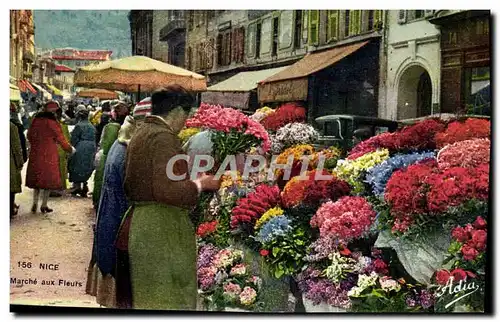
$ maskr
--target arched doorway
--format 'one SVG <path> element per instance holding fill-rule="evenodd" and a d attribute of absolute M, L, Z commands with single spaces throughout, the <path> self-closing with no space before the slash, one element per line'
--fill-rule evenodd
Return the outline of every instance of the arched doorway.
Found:
<path fill-rule="evenodd" d="M 432 111 L 432 83 L 428 72 L 422 67 L 418 65 L 413 65 L 406 69 L 401 76 L 398 87 L 397 114 L 397 119 L 406 119 L 420 117 L 430 115 Z"/>

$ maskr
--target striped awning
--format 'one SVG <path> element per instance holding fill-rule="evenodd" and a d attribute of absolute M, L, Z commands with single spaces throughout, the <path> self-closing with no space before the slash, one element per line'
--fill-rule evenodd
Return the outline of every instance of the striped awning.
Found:
<path fill-rule="evenodd" d="M 37 90 L 26 80 L 19 80 L 18 83 L 19 90 L 23 92 L 28 92 L 28 91 L 34 94 L 37 94 Z"/>

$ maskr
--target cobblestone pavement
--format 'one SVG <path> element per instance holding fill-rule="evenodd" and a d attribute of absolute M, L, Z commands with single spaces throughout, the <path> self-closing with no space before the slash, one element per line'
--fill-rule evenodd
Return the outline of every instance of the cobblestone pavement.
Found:
<path fill-rule="evenodd" d="M 47 214 L 42 214 L 38 211 L 35 215 L 30 212 L 33 191 L 23 186 L 23 192 L 16 195 L 16 202 L 20 207 L 19 214 L 11 221 L 10 234 L 10 281 L 10 303 L 14 304 L 95 307 L 99 307 L 94 297 L 85 294 L 85 288 L 88 266 L 91 255 L 93 234 L 92 227 L 94 220 L 91 198 L 72 197 L 68 194 L 62 197 L 49 199 L 49 207 L 53 208 L 54 212 Z M 26 164 L 22 176 L 24 183 Z"/>

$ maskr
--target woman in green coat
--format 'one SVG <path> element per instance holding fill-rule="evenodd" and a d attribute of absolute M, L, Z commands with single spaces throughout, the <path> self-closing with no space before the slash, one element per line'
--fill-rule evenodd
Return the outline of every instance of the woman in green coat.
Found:
<path fill-rule="evenodd" d="M 127 150 L 124 189 L 131 206 L 122 225 L 117 242 L 119 253 L 123 250 L 128 251 L 131 283 L 128 289 L 121 284 L 123 274 L 124 262 L 120 254 L 118 260 L 117 285 L 117 296 L 121 297 L 130 291 L 131 303 L 119 298 L 120 308 L 130 303 L 133 309 L 195 310 L 197 301 L 196 244 L 195 229 L 188 215 L 188 209 L 197 203 L 200 192 L 217 190 L 221 183 L 212 176 L 205 175 L 194 181 L 187 178 L 179 181 L 167 174 L 167 165 L 170 159 L 182 153 L 180 140 L 177 136 L 183 126 L 192 105 L 192 97 L 182 88 L 177 85 L 152 94 L 152 116 L 147 116 L 143 124 L 133 136 Z M 177 176 L 187 174 L 187 162 L 178 160 L 171 171 Z"/>
<path fill-rule="evenodd" d="M 104 128 L 100 143 L 100 149 L 96 156 L 96 171 L 94 175 L 94 184 L 92 196 L 93 200 L 93 204 L 97 214 L 97 210 L 101 191 L 105 165 L 108 153 L 111 147 L 115 141 L 118 137 L 118 134 L 121 127 L 119 123 L 112 122 L 112 123 L 107 124 Z"/>
<path fill-rule="evenodd" d="M 59 167 L 61 176 L 62 186 L 62 191 L 55 191 L 51 192 L 50 197 L 58 197 L 62 196 L 62 192 L 68 189 L 68 184 L 67 186 L 68 178 L 68 154 L 58 145 L 57 150 L 58 148 L 59 162 Z M 62 109 L 60 108 L 56 111 L 57 118 L 62 128 L 62 132 L 67 141 L 69 142 L 71 138 L 68 127 L 69 126 L 62 121 Z"/>

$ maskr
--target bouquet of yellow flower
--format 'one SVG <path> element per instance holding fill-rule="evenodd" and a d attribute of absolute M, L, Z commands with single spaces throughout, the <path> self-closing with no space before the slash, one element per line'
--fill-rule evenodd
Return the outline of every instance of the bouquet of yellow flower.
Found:
<path fill-rule="evenodd" d="M 348 182 L 351 187 L 354 194 L 361 194 L 365 192 L 364 182 L 363 178 L 368 170 L 389 158 L 389 151 L 386 149 L 381 149 L 366 154 L 354 160 L 339 160 L 337 165 L 334 170 L 337 177 Z"/>
<path fill-rule="evenodd" d="M 184 128 L 178 135 L 182 143 L 183 144 L 187 142 L 190 138 L 201 131 L 201 129 L 199 128 L 192 127 L 188 128 Z"/>

